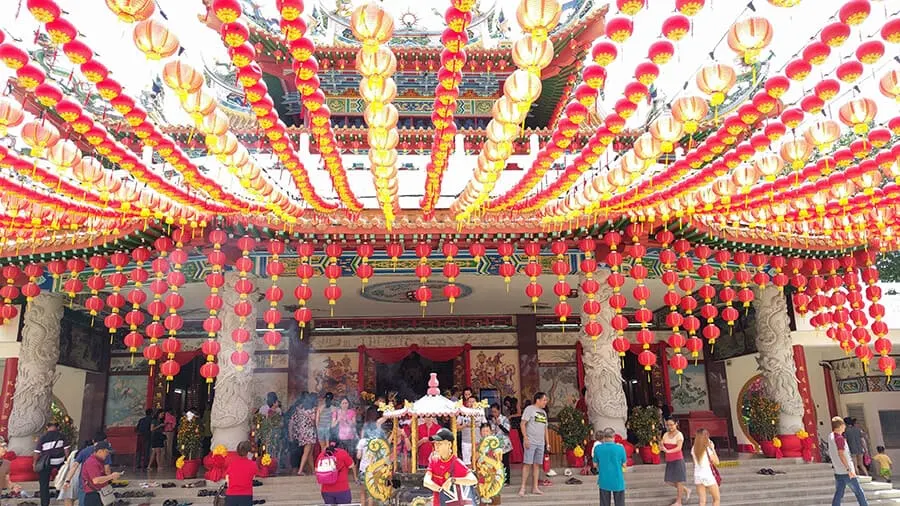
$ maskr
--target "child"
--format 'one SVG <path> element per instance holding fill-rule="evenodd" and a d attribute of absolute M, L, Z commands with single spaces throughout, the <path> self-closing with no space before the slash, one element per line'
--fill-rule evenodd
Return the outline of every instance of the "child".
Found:
<path fill-rule="evenodd" d="M 885 446 L 877 446 L 877 455 L 871 459 L 879 465 L 879 474 L 886 482 L 890 483 L 892 474 L 892 461 L 890 457 L 885 454 Z"/>
<path fill-rule="evenodd" d="M 356 456 L 359 463 L 359 476 L 357 483 L 361 483 L 361 492 L 362 504 L 365 506 L 374 506 L 374 498 L 368 497 L 367 492 L 365 478 L 365 473 L 371 461 L 370 457 L 371 453 L 367 451 L 368 439 L 363 438 L 359 440 L 356 449 Z"/>

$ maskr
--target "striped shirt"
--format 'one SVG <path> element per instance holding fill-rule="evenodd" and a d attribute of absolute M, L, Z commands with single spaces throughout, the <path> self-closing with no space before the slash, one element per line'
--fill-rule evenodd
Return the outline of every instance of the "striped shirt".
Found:
<path fill-rule="evenodd" d="M 65 460 L 66 454 L 69 447 L 63 438 L 60 432 L 56 431 L 49 431 L 40 438 L 34 452 L 38 454 L 48 453 L 50 458 L 49 463 L 52 466 L 61 466 Z"/>

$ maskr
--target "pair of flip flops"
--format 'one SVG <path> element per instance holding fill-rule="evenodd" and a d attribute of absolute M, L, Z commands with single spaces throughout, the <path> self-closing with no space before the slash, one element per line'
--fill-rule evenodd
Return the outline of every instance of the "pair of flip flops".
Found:
<path fill-rule="evenodd" d="M 776 471 L 770 468 L 762 468 L 756 473 L 762 475 L 774 476 L 778 474 L 787 474 L 783 471 Z"/>
<path fill-rule="evenodd" d="M 565 484 L 572 485 L 580 485 L 583 483 L 580 479 L 573 477 L 571 477 L 565 481 Z"/>

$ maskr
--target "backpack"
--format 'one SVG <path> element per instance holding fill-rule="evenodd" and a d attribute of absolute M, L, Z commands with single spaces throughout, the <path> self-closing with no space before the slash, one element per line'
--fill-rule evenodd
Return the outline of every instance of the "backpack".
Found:
<path fill-rule="evenodd" d="M 317 482 L 321 485 L 331 485 L 337 482 L 339 473 L 338 472 L 337 458 L 334 453 L 327 453 L 318 460 L 315 471 Z"/>

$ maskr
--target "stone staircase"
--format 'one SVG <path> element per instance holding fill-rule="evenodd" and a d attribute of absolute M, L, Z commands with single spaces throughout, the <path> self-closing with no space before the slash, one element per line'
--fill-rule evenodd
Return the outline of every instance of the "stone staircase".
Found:
<path fill-rule="evenodd" d="M 749 459 L 728 462 L 720 469 L 723 479 L 722 506 L 820 506 L 830 504 L 834 488 L 834 482 L 830 464 L 807 464 L 792 460 Z M 595 477 L 575 475 L 584 483 L 577 485 L 566 485 L 563 473 L 552 479 L 554 485 L 544 488 L 544 496 L 528 495 L 522 498 L 516 496 L 521 473 L 514 468 L 512 485 L 505 488 L 502 495 L 502 504 L 537 506 L 552 504 L 556 506 L 582 506 L 597 504 L 598 495 Z M 263 479 L 263 485 L 254 490 L 254 499 L 265 499 L 268 506 L 309 506 L 321 504 L 320 490 L 313 477 L 281 476 Z M 674 490 L 662 483 L 663 466 L 635 466 L 626 473 L 626 503 L 631 506 L 668 506 L 674 498 Z M 197 497 L 198 489 L 179 488 L 183 482 L 177 482 L 178 488 L 150 488 L 156 497 L 124 499 L 134 506 L 145 504 L 159 506 L 167 499 L 177 499 L 181 504 L 189 502 L 195 505 L 212 505 L 212 497 Z M 900 505 L 900 490 L 894 490 L 890 483 L 873 482 L 868 478 L 861 478 L 870 505 Z M 116 491 L 141 490 L 140 483 L 145 480 L 129 475 L 129 486 Z M 22 505 L 27 499 L 0 499 L 1 506 Z M 756 474 L 762 466 L 785 473 L 772 476 Z M 843 504 L 857 504 L 853 495 L 848 489 Z M 697 504 L 695 489 L 687 504 Z M 36 490 L 36 483 L 28 483 L 25 488 L 30 491 Z M 359 488 L 355 487 L 352 494 L 356 501 L 359 497 Z M 174 481 L 152 476 L 153 482 Z M 688 464 L 688 477 L 692 477 L 692 465 Z"/>

